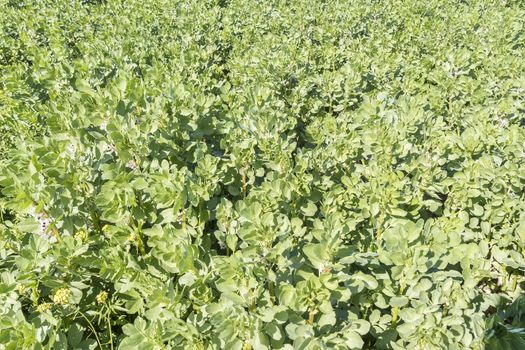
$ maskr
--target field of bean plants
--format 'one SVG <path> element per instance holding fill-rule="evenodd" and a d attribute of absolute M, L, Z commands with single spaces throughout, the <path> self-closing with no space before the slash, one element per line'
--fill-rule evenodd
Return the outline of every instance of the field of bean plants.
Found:
<path fill-rule="evenodd" d="M 431 350 L 524 350 L 525 340 L 525 1 L 507 0 L 0 0 L 0 349 L 211 350 L 334 350 L 354 349 Z"/>

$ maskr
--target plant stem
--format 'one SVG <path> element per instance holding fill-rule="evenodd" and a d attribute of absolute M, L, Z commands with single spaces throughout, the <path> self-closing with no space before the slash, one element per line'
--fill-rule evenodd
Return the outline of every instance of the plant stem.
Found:
<path fill-rule="evenodd" d="M 315 306 L 311 308 L 309 312 L 309 317 L 307 323 L 307 324 L 312 325 L 313 325 L 314 322 L 315 312 L 316 309 Z"/>
<path fill-rule="evenodd" d="M 242 186 L 243 196 L 245 199 L 246 195 L 246 177 L 245 172 L 246 171 L 242 170 Z"/>
<path fill-rule="evenodd" d="M 399 309 L 398 307 L 394 307 L 392 310 L 392 320 L 391 324 L 392 328 L 396 328 L 397 326 L 398 315 Z"/>
<path fill-rule="evenodd" d="M 111 350 L 115 349 L 114 348 L 113 343 L 113 337 L 111 325 L 111 321 L 109 315 L 109 313 L 106 317 L 108 330 L 110 339 L 110 346 Z"/>
<path fill-rule="evenodd" d="M 139 221 L 138 224 L 137 230 L 138 242 L 137 242 L 139 250 L 141 255 L 146 255 L 145 249 L 143 241 L 143 240 L 142 221 Z"/>
<path fill-rule="evenodd" d="M 101 350 L 102 348 L 102 344 L 94 327 L 91 321 L 80 311 L 78 311 L 81 316 L 86 320 L 92 332 L 93 333 L 100 348 Z"/>

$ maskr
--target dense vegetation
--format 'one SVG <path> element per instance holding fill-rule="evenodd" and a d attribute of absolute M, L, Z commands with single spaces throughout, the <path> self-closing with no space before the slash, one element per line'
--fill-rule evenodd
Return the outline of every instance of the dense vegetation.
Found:
<path fill-rule="evenodd" d="M 0 349 L 484 349 L 523 349 L 525 266 L 525 5 L 522 1 L 318 0 L 150 0 L 146 1 L 0 0 Z"/>

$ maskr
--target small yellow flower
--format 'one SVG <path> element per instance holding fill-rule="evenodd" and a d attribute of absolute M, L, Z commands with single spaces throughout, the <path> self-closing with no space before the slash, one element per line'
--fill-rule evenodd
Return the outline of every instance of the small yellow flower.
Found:
<path fill-rule="evenodd" d="M 54 304 L 61 305 L 67 304 L 69 303 L 69 299 L 71 295 L 71 291 L 67 288 L 62 288 L 58 290 L 57 290 L 54 296 L 53 295 L 53 300 Z"/>
<path fill-rule="evenodd" d="M 80 230 L 76 232 L 74 237 L 79 240 L 82 241 L 86 240 L 87 236 L 87 232 L 84 230 Z"/>
<path fill-rule="evenodd" d="M 108 292 L 104 291 L 102 291 L 96 296 L 96 300 L 98 304 L 103 304 L 107 301 L 108 297 Z"/>
<path fill-rule="evenodd" d="M 22 295 L 26 293 L 24 292 L 26 292 L 28 288 L 26 286 L 19 284 L 17 287 L 17 291 L 19 295 Z"/>
<path fill-rule="evenodd" d="M 43 313 L 49 311 L 51 309 L 52 305 L 51 303 L 43 303 L 37 306 L 37 311 L 41 313 Z"/>

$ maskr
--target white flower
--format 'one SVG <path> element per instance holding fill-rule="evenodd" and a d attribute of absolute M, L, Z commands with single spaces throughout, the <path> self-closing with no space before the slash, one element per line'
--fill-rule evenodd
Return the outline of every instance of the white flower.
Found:
<path fill-rule="evenodd" d="M 331 267 L 329 262 L 322 262 L 319 266 L 318 268 L 319 274 L 320 275 L 331 271 Z"/>
<path fill-rule="evenodd" d="M 117 149 L 115 145 L 116 144 L 111 143 L 110 145 L 109 143 L 108 150 L 109 148 L 109 153 L 112 154 L 116 155 L 117 153 Z"/>
<path fill-rule="evenodd" d="M 51 221 L 49 218 L 45 217 L 40 213 L 31 213 L 33 214 L 29 214 L 34 217 L 34 219 L 38 222 L 39 226 L 39 228 L 37 232 L 40 236 L 46 236 L 48 228 L 51 223 Z"/>
<path fill-rule="evenodd" d="M 66 152 L 71 156 L 74 156 L 76 152 L 76 148 L 74 144 L 73 143 L 69 143 L 71 144 L 68 144 L 66 148 Z"/>
<path fill-rule="evenodd" d="M 137 168 L 137 164 L 135 160 L 133 159 L 127 162 L 126 167 L 133 169 L 131 170 L 136 170 Z"/>
<path fill-rule="evenodd" d="M 56 238 L 49 234 L 48 230 L 49 226 L 52 222 L 52 218 L 47 217 L 43 213 L 37 212 L 36 211 L 35 207 L 31 207 L 28 212 L 29 216 L 33 217 L 37 222 L 39 226 L 37 232 L 38 235 L 49 240 L 50 241 L 57 239 Z"/>
<path fill-rule="evenodd" d="M 183 210 L 179 210 L 177 214 L 177 216 L 176 220 L 178 224 L 182 224 L 182 220 L 184 212 Z"/>

